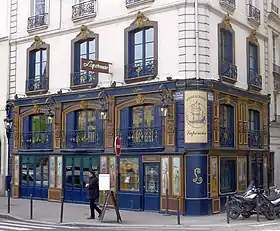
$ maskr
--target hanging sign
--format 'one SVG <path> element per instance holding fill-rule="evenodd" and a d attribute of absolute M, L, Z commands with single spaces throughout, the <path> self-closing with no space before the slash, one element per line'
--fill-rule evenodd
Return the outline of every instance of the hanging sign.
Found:
<path fill-rule="evenodd" d="M 103 73 L 109 74 L 109 67 L 110 63 L 97 60 L 86 59 L 82 58 L 81 61 L 82 61 L 82 65 L 81 69 L 86 71 L 90 71 L 94 72 Z"/>

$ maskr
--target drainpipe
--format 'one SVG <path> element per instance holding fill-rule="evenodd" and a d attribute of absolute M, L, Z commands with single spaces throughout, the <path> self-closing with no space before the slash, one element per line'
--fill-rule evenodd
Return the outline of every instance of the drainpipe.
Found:
<path fill-rule="evenodd" d="M 196 61 L 195 59 L 196 67 L 196 79 L 199 79 L 199 39 L 198 22 L 198 0 L 195 0 L 194 4 L 195 10 L 195 45 Z"/>

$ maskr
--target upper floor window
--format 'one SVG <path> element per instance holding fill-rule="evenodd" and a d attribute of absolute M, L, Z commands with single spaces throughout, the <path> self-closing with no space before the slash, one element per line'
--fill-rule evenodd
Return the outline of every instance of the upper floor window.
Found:
<path fill-rule="evenodd" d="M 248 45 L 247 46 L 247 59 L 248 79 L 248 83 L 249 89 L 260 90 L 262 89 L 262 78 L 260 74 L 260 68 L 259 63 L 260 57 L 259 44 L 257 38 L 256 32 L 257 31 L 253 30 L 249 38 L 247 38 Z"/>
<path fill-rule="evenodd" d="M 96 14 L 96 0 L 76 0 L 76 4 L 72 6 L 72 20 L 75 22 L 86 19 L 94 17 Z"/>
<path fill-rule="evenodd" d="M 222 104 L 220 106 L 220 145 L 224 147 L 234 147 L 234 129 L 235 125 L 234 118 L 234 107 L 230 105 Z"/>
<path fill-rule="evenodd" d="M 67 139 L 66 146 L 69 148 L 86 148 L 84 147 L 92 148 L 103 145 L 103 141 L 102 122 L 99 114 L 96 110 L 92 109 L 85 110 L 80 110 L 72 112 L 67 115 L 66 122 L 67 120 L 66 129 L 67 130 L 66 137 L 66 141 Z"/>
<path fill-rule="evenodd" d="M 129 27 L 125 29 L 125 81 L 128 83 L 147 80 L 151 78 L 155 78 L 157 74 L 158 47 L 158 29 L 157 22 L 152 21 L 148 20 L 143 14 L 139 12 L 136 19 Z"/>
<path fill-rule="evenodd" d="M 44 43 L 40 38 L 36 36 L 34 42 L 31 46 L 31 47 L 27 49 L 27 55 L 28 59 L 27 66 L 27 71 L 26 90 L 26 94 L 40 94 L 45 93 L 48 91 L 49 79 L 49 45 Z"/>
<path fill-rule="evenodd" d="M 259 111 L 255 110 L 249 110 L 249 130 L 252 131 L 259 131 L 260 129 L 260 115 Z"/>
<path fill-rule="evenodd" d="M 262 148 L 264 143 L 263 142 L 263 133 L 261 130 L 260 116 L 260 112 L 256 110 L 249 110 L 249 122 L 248 141 L 248 146 L 251 148 Z"/>
<path fill-rule="evenodd" d="M 32 32 L 34 30 L 47 28 L 48 24 L 48 19 L 47 8 L 48 0 L 31 0 L 31 10 L 32 14 L 28 19 L 28 24 L 27 28 L 28 32 Z"/>
<path fill-rule="evenodd" d="M 234 46 L 235 34 L 232 28 L 230 21 L 230 18 L 227 14 L 223 20 L 223 22 L 218 25 L 219 31 L 219 42 L 220 40 L 219 49 L 219 72 L 220 78 L 224 81 L 230 82 L 231 83 L 235 83 L 237 80 L 237 67 L 235 64 L 235 56 L 234 52 L 235 50 Z"/>
<path fill-rule="evenodd" d="M 76 38 L 72 40 L 72 63 L 71 86 L 72 89 L 77 89 L 86 88 L 90 86 L 96 87 L 98 83 L 98 73 L 91 71 L 87 71 L 82 69 L 83 61 L 94 60 L 98 60 L 98 35 L 93 33 L 84 26 L 83 26 L 80 34 Z"/>

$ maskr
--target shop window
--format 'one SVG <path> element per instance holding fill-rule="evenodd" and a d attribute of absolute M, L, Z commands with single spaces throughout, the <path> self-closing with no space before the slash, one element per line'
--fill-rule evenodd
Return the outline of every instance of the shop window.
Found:
<path fill-rule="evenodd" d="M 147 80 L 155 78 L 157 75 L 158 48 L 158 26 L 157 22 L 148 20 L 144 20 L 141 29 L 136 23 L 132 23 L 129 27 L 125 29 L 125 81 L 128 83 Z"/>
<path fill-rule="evenodd" d="M 222 104 L 220 106 L 220 145 L 224 147 L 234 147 L 234 129 L 235 125 L 234 116 L 234 107 L 230 105 Z"/>
<path fill-rule="evenodd" d="M 236 174 L 236 159 L 226 158 L 220 158 L 220 192 L 221 194 L 235 192 L 237 187 Z"/>
<path fill-rule="evenodd" d="M 132 158 L 120 158 L 120 190 L 123 191 L 139 191 L 139 160 L 138 158 L 134 158 L 130 157 Z"/>
<path fill-rule="evenodd" d="M 179 196 L 180 196 L 181 192 L 181 172 L 180 157 L 176 156 L 173 156 L 172 159 L 172 195 Z"/>
<path fill-rule="evenodd" d="M 115 189 L 116 180 L 115 175 L 116 175 L 115 162 L 115 156 L 101 156 L 100 159 L 100 173 L 103 174 L 110 174 L 110 186 L 112 191 L 116 190 Z"/>
<path fill-rule="evenodd" d="M 169 190 L 169 182 L 170 184 L 169 179 L 169 157 L 164 157 L 162 158 L 161 159 L 161 193 L 162 195 L 166 195 L 166 191 Z"/>

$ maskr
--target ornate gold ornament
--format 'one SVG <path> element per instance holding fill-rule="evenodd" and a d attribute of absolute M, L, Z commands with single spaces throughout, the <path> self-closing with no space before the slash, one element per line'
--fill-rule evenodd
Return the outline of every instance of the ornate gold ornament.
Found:
<path fill-rule="evenodd" d="M 223 20 L 224 28 L 229 31 L 230 30 L 232 29 L 230 18 L 230 16 L 228 13 L 224 18 Z"/>
<path fill-rule="evenodd" d="M 39 36 L 35 36 L 34 39 L 34 41 L 32 45 L 36 50 L 40 49 L 41 45 L 46 43 L 44 42 L 43 42 Z"/>
<path fill-rule="evenodd" d="M 204 179 L 200 176 L 201 172 L 201 169 L 199 168 L 195 168 L 193 171 L 195 177 L 193 178 L 193 182 L 197 184 L 202 184 L 203 180 Z"/>
<path fill-rule="evenodd" d="M 82 40 L 86 40 L 88 38 L 89 34 L 90 34 L 94 33 L 90 30 L 89 30 L 87 26 L 83 25 L 82 24 L 80 31 L 80 32 L 77 37 L 79 37 L 80 36 Z"/>
<path fill-rule="evenodd" d="M 86 101 L 81 101 L 80 104 L 80 108 L 82 109 L 86 109 L 88 106 L 88 102 Z"/>
<path fill-rule="evenodd" d="M 144 22 L 149 20 L 143 13 L 139 11 L 136 16 L 136 20 L 134 22 L 137 26 L 139 29 L 143 28 L 144 24 Z"/>
<path fill-rule="evenodd" d="M 230 96 L 228 95 L 227 94 L 225 100 L 226 104 L 230 104 Z"/>
<path fill-rule="evenodd" d="M 256 30 L 252 30 L 252 32 L 250 34 L 249 38 L 249 42 L 254 44 L 258 44 L 257 34 Z"/>
<path fill-rule="evenodd" d="M 136 100 L 136 104 L 143 104 L 144 102 L 144 98 L 143 94 L 140 93 L 140 89 L 138 88 L 137 87 L 134 91 L 136 94 L 137 92 Z"/>
<path fill-rule="evenodd" d="M 33 106 L 33 109 L 34 113 L 39 114 L 41 110 L 40 105 L 37 104 Z"/>

